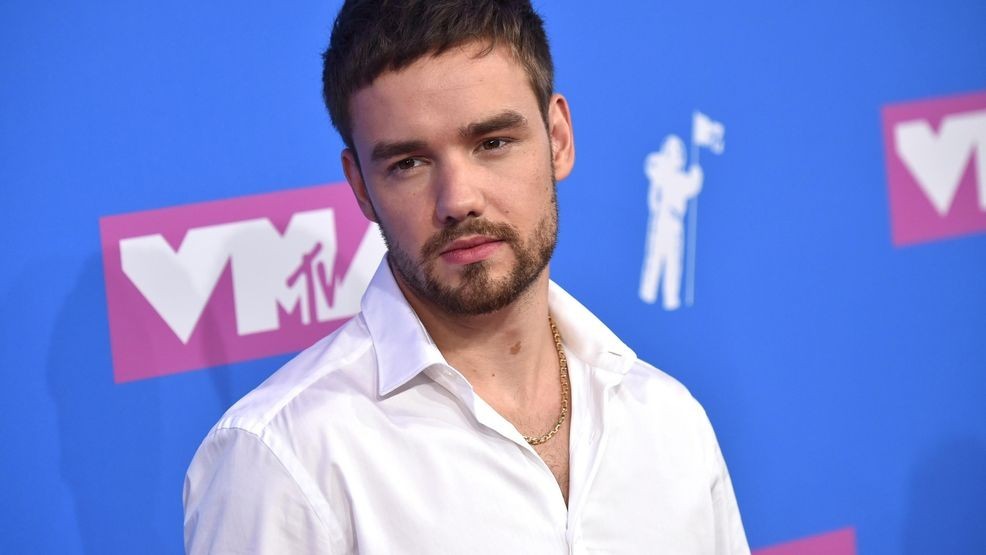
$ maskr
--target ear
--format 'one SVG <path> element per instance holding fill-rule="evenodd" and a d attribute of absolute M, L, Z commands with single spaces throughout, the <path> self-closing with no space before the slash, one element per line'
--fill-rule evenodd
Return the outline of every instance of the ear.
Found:
<path fill-rule="evenodd" d="M 566 178 L 571 172 L 574 165 L 575 155 L 574 137 L 571 116 L 567 100 L 561 95 L 556 93 L 550 99 L 548 109 L 548 131 L 553 155 L 552 162 L 556 179 L 560 181 Z"/>
<path fill-rule="evenodd" d="M 342 151 L 341 157 L 344 173 L 349 184 L 352 189 L 361 210 L 367 219 L 374 222 L 378 222 L 361 170 L 355 154 L 351 149 L 347 148 Z"/>

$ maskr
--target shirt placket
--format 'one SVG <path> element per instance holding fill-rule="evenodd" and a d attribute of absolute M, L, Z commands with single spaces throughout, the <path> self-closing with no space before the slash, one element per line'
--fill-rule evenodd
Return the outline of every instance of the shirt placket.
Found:
<path fill-rule="evenodd" d="M 541 499 L 548 500 L 547 507 L 551 515 L 551 521 L 557 523 L 556 532 L 559 544 L 567 553 L 570 543 L 567 536 L 568 511 L 556 481 L 550 469 L 514 426 L 475 393 L 468 381 L 455 369 L 445 365 L 437 365 L 427 371 L 429 376 L 470 408 L 478 423 L 497 433 L 504 439 L 515 444 L 527 463 L 538 471 L 538 478 L 531 481 L 539 490 Z"/>
<path fill-rule="evenodd" d="M 581 398 L 581 407 L 578 411 L 578 422 L 573 419 L 573 441 L 570 456 L 570 489 L 567 539 L 570 553 L 582 555 L 587 552 L 583 535 L 582 516 L 591 491 L 593 482 L 605 453 L 607 440 L 622 423 L 622 413 L 618 404 L 611 401 L 616 392 L 615 388 L 620 379 L 620 375 L 578 362 L 581 370 L 573 381 L 573 406 Z"/>

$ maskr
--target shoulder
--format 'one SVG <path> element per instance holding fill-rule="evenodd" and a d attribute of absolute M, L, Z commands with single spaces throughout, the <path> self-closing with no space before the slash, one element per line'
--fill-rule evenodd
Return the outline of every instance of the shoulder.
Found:
<path fill-rule="evenodd" d="M 638 359 L 632 365 L 621 383 L 621 389 L 631 396 L 640 400 L 649 402 L 670 403 L 680 408 L 688 407 L 695 408 L 700 406 L 687 388 L 679 381 L 665 372 L 646 362 Z"/>
<path fill-rule="evenodd" d="M 375 398 L 375 355 L 361 315 L 357 315 L 337 330 L 298 355 L 228 410 L 200 444 L 187 470 L 183 497 L 186 511 L 186 540 L 202 527 L 201 522 L 221 523 L 252 518 L 254 513 L 241 515 L 229 507 L 236 505 L 248 512 L 259 507 L 289 505 L 306 519 L 313 518 L 329 528 L 332 535 L 337 537 L 336 521 L 314 473 L 322 459 L 319 455 L 326 443 L 321 436 L 329 425 L 344 428 L 351 412 L 339 400 L 362 398 L 370 402 Z"/>
<path fill-rule="evenodd" d="M 711 424 L 703 407 L 686 386 L 672 376 L 644 361 L 636 360 L 620 384 L 619 393 L 624 401 L 624 405 L 639 418 L 648 419 L 653 422 L 670 423 L 678 430 L 707 440 L 715 438 Z"/>
<path fill-rule="evenodd" d="M 626 430 L 639 454 L 653 448 L 652 458 L 673 453 L 676 460 L 685 461 L 705 470 L 705 476 L 713 478 L 717 475 L 721 460 L 717 439 L 711 423 L 702 405 L 681 382 L 666 373 L 643 361 L 636 361 L 617 389 L 622 421 L 634 423 Z"/>
<path fill-rule="evenodd" d="M 213 428 L 211 435 L 223 430 L 241 430 L 260 437 L 267 436 L 272 426 L 277 427 L 287 412 L 309 411 L 321 405 L 325 396 L 352 395 L 362 396 L 374 394 L 375 374 L 375 353 L 361 313 L 344 324 L 338 329 L 299 354 L 231 407 Z"/>

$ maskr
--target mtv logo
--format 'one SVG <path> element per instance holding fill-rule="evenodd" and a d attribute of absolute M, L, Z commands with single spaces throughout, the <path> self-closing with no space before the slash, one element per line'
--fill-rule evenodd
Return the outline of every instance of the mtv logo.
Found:
<path fill-rule="evenodd" d="M 895 245 L 900 246 L 986 231 L 986 92 L 967 95 L 890 105 L 883 108 L 883 126 L 893 239 Z"/>
<path fill-rule="evenodd" d="M 301 350 L 329 333 L 359 311 L 361 296 L 386 249 L 376 226 L 364 218 L 346 184 L 308 188 L 100 218 L 100 222 L 115 382 L 125 382 Z"/>

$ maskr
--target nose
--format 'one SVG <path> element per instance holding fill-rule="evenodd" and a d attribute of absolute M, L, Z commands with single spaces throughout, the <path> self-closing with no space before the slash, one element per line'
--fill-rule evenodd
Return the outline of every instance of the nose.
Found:
<path fill-rule="evenodd" d="M 470 217 L 478 217 L 482 215 L 486 206 L 486 198 L 483 190 L 479 182 L 481 175 L 477 168 L 472 168 L 467 160 L 444 160 L 434 173 L 436 201 L 435 206 L 435 216 L 441 226 L 453 225 Z"/>

